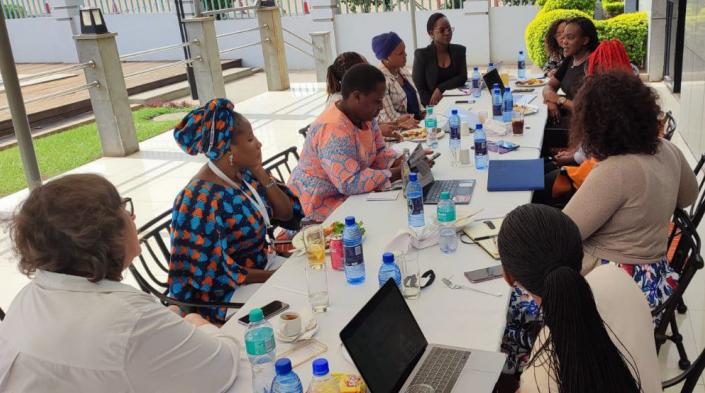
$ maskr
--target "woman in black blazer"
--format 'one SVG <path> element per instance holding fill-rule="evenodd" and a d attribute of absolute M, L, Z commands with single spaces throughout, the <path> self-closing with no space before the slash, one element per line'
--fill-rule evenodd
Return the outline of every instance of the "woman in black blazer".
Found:
<path fill-rule="evenodd" d="M 464 46 L 450 43 L 454 28 L 452 28 L 447 18 L 442 13 L 434 13 L 429 18 L 427 24 L 427 31 L 433 42 L 425 48 L 415 50 L 413 70 L 413 80 L 417 88 L 423 105 L 436 105 L 441 99 L 444 91 L 464 86 L 467 80 L 466 50 Z"/>

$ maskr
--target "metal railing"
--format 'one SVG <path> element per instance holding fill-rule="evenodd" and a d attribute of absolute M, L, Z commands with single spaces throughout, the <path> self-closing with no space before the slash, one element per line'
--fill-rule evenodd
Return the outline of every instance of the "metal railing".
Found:
<path fill-rule="evenodd" d="M 148 54 L 174 49 L 178 49 L 193 45 L 199 45 L 199 39 L 195 39 L 185 43 L 174 44 L 140 51 L 127 54 L 120 56 L 120 60 L 123 61 L 129 58 L 137 57 Z"/>
<path fill-rule="evenodd" d="M 69 95 L 95 87 L 100 86 L 99 82 L 95 81 L 80 86 L 51 93 L 45 95 L 39 96 L 29 99 L 24 100 L 25 105 L 31 103 L 53 98 Z M 9 110 L 9 105 L 0 107 L 0 112 L 4 111 Z"/>
<path fill-rule="evenodd" d="M 49 4 L 48 0 L 0 0 L 0 6 L 2 7 L 2 11 L 6 19 L 18 19 L 32 17 L 38 17 L 49 16 L 51 8 Z"/>
<path fill-rule="evenodd" d="M 251 19 L 256 17 L 256 15 L 253 11 L 258 7 L 256 4 L 250 4 L 249 0 L 200 0 L 202 8 L 202 15 L 210 15 L 215 16 L 217 20 L 232 19 Z"/>
<path fill-rule="evenodd" d="M 95 67 L 95 63 L 92 61 L 82 63 L 60 68 L 58 68 L 43 72 L 34 74 L 28 75 L 19 79 L 20 82 L 24 82 L 37 79 L 44 77 L 63 73 L 77 70 L 81 70 L 90 67 Z"/>
<path fill-rule="evenodd" d="M 146 13 L 161 13 L 172 12 L 173 6 L 171 0 L 83 0 L 83 7 L 96 8 L 100 8 L 104 14 L 123 14 Z"/>
<path fill-rule="evenodd" d="M 161 70 L 178 66 L 183 65 L 187 65 L 192 63 L 196 61 L 202 61 L 201 55 L 195 58 L 182 60 L 161 65 L 142 70 L 127 74 L 124 75 L 124 79 L 126 79 L 145 74 Z"/>
<path fill-rule="evenodd" d="M 268 25 L 264 24 L 263 26 L 257 26 L 250 28 L 231 32 L 219 34 L 220 35 L 216 35 L 216 38 L 220 38 L 224 37 L 231 36 L 248 32 L 261 30 L 262 28 L 267 29 Z"/>
<path fill-rule="evenodd" d="M 246 44 L 231 48 L 220 51 L 219 52 L 220 55 L 232 52 L 238 50 L 258 45 L 262 44 L 263 42 L 267 42 L 271 41 L 268 38 L 263 41 L 260 41 Z"/>

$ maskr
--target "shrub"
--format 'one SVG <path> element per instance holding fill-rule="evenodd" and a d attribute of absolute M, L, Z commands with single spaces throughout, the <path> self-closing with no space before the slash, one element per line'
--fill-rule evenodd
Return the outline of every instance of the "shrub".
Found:
<path fill-rule="evenodd" d="M 605 20 L 596 22 L 596 26 L 601 40 L 610 39 L 619 39 L 624 44 L 631 61 L 639 65 L 643 65 L 646 53 L 646 49 L 648 33 L 648 19 L 646 13 L 641 12 L 637 13 L 632 13 L 624 14 Z"/>
<path fill-rule="evenodd" d="M 567 10 L 579 10 L 584 12 L 590 15 L 594 14 L 596 0 L 545 0 L 544 4 L 540 12 L 547 12 L 560 9 Z"/>
<path fill-rule="evenodd" d="M 541 68 L 548 59 L 544 44 L 544 38 L 550 26 L 555 20 L 562 19 L 566 19 L 580 16 L 589 18 L 589 15 L 579 10 L 571 10 L 560 9 L 552 11 L 541 12 L 530 22 L 525 31 L 525 41 L 528 54 L 534 64 Z"/>
<path fill-rule="evenodd" d="M 3 14 L 4 14 L 6 19 L 17 19 L 26 17 L 26 10 L 23 6 L 19 5 L 11 4 L 3 4 L 2 7 Z"/>
<path fill-rule="evenodd" d="M 624 2 L 620 1 L 605 1 L 603 4 L 603 8 L 605 12 L 607 17 L 610 18 L 617 16 L 624 13 Z"/>

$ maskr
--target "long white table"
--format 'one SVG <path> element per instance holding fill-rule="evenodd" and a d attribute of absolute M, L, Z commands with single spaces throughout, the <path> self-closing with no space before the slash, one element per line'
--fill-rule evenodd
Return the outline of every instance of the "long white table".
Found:
<path fill-rule="evenodd" d="M 432 268 L 436 275 L 436 283 L 422 291 L 420 298 L 407 301 L 429 342 L 490 351 L 499 351 L 506 318 L 509 290 L 505 282 L 499 279 L 477 284 L 478 288 L 504 293 L 503 297 L 495 297 L 464 290 L 450 290 L 439 280 L 443 277 L 454 276 L 454 281 L 465 284 L 462 272 L 498 264 L 476 245 L 460 244 L 458 251 L 451 255 L 442 254 L 437 246 L 419 251 L 419 261 L 422 272 Z M 327 345 L 328 351 L 321 356 L 327 358 L 333 371 L 358 373 L 355 368 L 344 356 L 338 333 L 379 288 L 377 276 L 384 248 L 396 233 L 407 225 L 406 202 L 401 196 L 395 201 L 366 201 L 366 195 L 350 196 L 326 221 L 343 221 L 346 216 L 351 215 L 364 222 L 367 234 L 363 244 L 367 279 L 363 285 L 353 286 L 346 283 L 343 272 L 331 270 L 328 257 L 328 283 L 331 306 L 326 313 L 315 314 L 320 329 L 314 338 Z M 449 158 L 448 135 L 439 140 L 438 151 L 442 153 L 433 170 L 435 179 L 477 179 L 471 204 L 457 206 L 458 218 L 482 207 L 481 217 L 502 217 L 519 205 L 530 202 L 531 192 L 487 192 L 487 171 L 475 171 L 474 166 L 452 167 Z M 243 340 L 246 328 L 236 321 L 252 308 L 262 306 L 274 300 L 280 300 L 290 304 L 293 311 L 310 308 L 306 294 L 305 256 L 291 258 L 251 297 L 245 306 L 221 330 Z M 533 102 L 540 107 L 539 113 L 526 117 L 527 129 L 523 136 L 509 136 L 488 139 L 501 139 L 510 140 L 523 146 L 519 150 L 505 154 L 490 153 L 490 159 L 526 159 L 539 157 L 547 113 L 539 98 Z M 489 91 L 484 90 L 480 99 L 474 104 L 454 104 L 465 97 L 445 97 L 437 107 L 437 113 L 443 113 L 451 107 L 492 112 Z M 251 371 L 243 346 L 238 377 L 231 391 L 240 393 L 251 392 Z M 295 368 L 306 389 L 311 378 L 310 362 Z M 425 205 L 426 220 L 435 215 L 435 206 Z M 290 345 L 277 341 L 277 353 L 289 350 Z M 472 146 L 472 135 L 462 139 L 463 149 Z M 277 328 L 278 318 L 272 318 L 273 326 Z"/>

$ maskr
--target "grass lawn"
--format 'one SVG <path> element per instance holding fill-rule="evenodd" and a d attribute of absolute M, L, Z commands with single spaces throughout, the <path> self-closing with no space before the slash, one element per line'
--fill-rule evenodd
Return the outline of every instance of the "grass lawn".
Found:
<path fill-rule="evenodd" d="M 98 131 L 95 122 L 44 137 L 33 139 L 34 146 L 42 178 L 46 179 L 60 174 L 102 157 L 102 151 Z M 0 196 L 8 195 L 27 187 L 17 146 L 0 151 Z M 189 111 L 188 109 L 166 108 L 143 108 L 132 112 L 138 140 L 140 142 L 172 129 L 177 122 L 173 121 L 154 122 L 150 120 L 160 114 Z"/>

